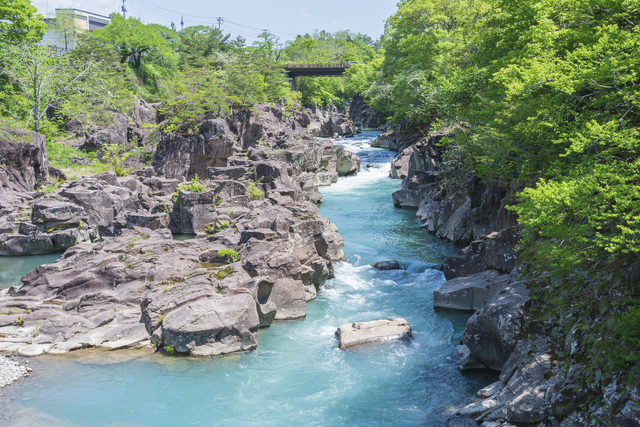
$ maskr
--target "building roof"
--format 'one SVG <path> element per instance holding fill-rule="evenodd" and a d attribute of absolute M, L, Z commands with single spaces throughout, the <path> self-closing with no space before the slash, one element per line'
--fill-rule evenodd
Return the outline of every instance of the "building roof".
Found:
<path fill-rule="evenodd" d="M 81 12 L 86 14 L 92 16 L 109 20 L 111 20 L 112 19 L 108 16 L 101 15 L 96 13 L 86 11 L 74 8 L 57 8 L 55 9 L 56 11 L 61 10 L 69 10 L 77 12 Z"/>

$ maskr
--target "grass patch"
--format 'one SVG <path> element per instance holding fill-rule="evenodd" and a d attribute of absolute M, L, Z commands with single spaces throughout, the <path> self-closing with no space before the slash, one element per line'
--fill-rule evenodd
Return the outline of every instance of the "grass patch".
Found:
<path fill-rule="evenodd" d="M 96 153 L 86 151 L 70 147 L 63 144 L 52 142 L 47 142 L 46 147 L 50 165 L 55 168 L 62 170 L 67 177 L 72 180 L 80 178 L 86 175 L 91 175 L 107 171 L 113 169 L 108 165 L 97 161 L 97 157 Z M 80 165 L 72 162 L 71 159 L 75 157 L 81 157 L 93 159 L 94 164 L 90 165 Z"/>

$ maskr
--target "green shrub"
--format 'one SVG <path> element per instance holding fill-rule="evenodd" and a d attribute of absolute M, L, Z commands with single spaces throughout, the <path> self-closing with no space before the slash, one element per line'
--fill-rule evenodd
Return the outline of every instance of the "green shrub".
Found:
<path fill-rule="evenodd" d="M 195 193 L 201 193 L 206 191 L 206 186 L 200 183 L 199 179 L 197 174 L 195 174 L 194 178 L 186 183 L 180 185 L 172 195 L 172 201 L 176 204 L 180 203 L 179 202 L 180 191 L 185 191 Z"/>
<path fill-rule="evenodd" d="M 124 176 L 128 175 L 128 171 L 125 168 L 125 162 L 132 152 L 128 151 L 124 145 L 116 144 L 109 144 L 104 147 L 103 152 L 103 162 L 110 166 L 113 169 L 117 176 Z"/>
<path fill-rule="evenodd" d="M 233 260 L 233 262 L 237 262 L 239 260 L 238 255 L 236 251 L 231 249 L 225 249 L 223 250 L 219 250 L 217 254 L 218 258 L 225 258 L 228 260 Z"/>
<path fill-rule="evenodd" d="M 216 221 L 216 222 L 208 224 L 204 227 L 204 229 L 205 233 L 209 234 L 213 234 L 224 230 L 229 227 L 230 223 L 230 221 L 222 221 L 220 222 Z"/>
<path fill-rule="evenodd" d="M 168 355 L 176 355 L 177 353 L 176 349 L 172 346 L 169 345 L 165 346 L 165 350 Z"/>
<path fill-rule="evenodd" d="M 259 190 L 254 182 L 250 182 L 247 184 L 247 188 L 252 199 L 253 200 L 259 200 L 262 196 L 262 192 Z"/>

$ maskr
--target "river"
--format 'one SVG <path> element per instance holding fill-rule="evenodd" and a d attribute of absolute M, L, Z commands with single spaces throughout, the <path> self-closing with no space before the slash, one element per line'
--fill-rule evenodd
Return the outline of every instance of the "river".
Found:
<path fill-rule="evenodd" d="M 355 177 L 341 178 L 337 184 L 320 188 L 325 199 L 320 212 L 337 225 L 344 240 L 347 261 L 335 264 L 335 277 L 322 287 L 316 300 L 307 304 L 307 319 L 276 323 L 260 332 L 258 349 L 254 352 L 212 359 L 198 359 L 149 354 L 148 350 L 107 352 L 96 350 L 79 351 L 66 356 L 43 356 L 31 361 L 32 376 L 0 392 L 0 425 L 37 426 L 185 426 L 446 426 L 446 406 L 468 398 L 496 378 L 461 373 L 450 358 L 461 338 L 468 315 L 433 310 L 433 293 L 444 281 L 443 273 L 429 268 L 459 249 L 420 230 L 414 212 L 393 208 L 391 193 L 399 187 L 401 181 L 388 178 L 389 165 L 394 153 L 369 147 L 375 132 L 366 132 L 358 137 L 339 142 L 363 158 L 363 170 Z M 337 327 L 346 322 L 404 317 L 413 329 L 413 340 L 381 342 L 346 351 L 338 349 L 334 334 Z M 382 259 L 398 259 L 406 270 L 384 272 L 373 269 L 369 264 Z M 2 279 L 10 282 L 19 281 L 18 277 Z"/>

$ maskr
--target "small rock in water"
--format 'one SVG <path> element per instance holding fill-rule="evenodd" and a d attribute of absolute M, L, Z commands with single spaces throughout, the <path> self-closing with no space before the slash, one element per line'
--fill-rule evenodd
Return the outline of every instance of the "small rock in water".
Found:
<path fill-rule="evenodd" d="M 377 269 L 382 270 L 397 270 L 402 269 L 402 268 L 399 262 L 395 260 L 384 260 L 386 261 L 381 261 L 375 262 L 372 266 Z"/>
<path fill-rule="evenodd" d="M 392 320 L 382 320 L 366 322 L 349 323 L 341 326 L 337 329 L 336 334 L 339 340 L 339 348 L 344 349 L 354 346 L 387 339 L 397 339 L 411 336 L 411 329 L 405 319 L 400 318 Z"/>
<path fill-rule="evenodd" d="M 375 167 L 374 166 L 374 164 L 372 163 L 367 163 L 366 167 L 369 168 Z"/>

